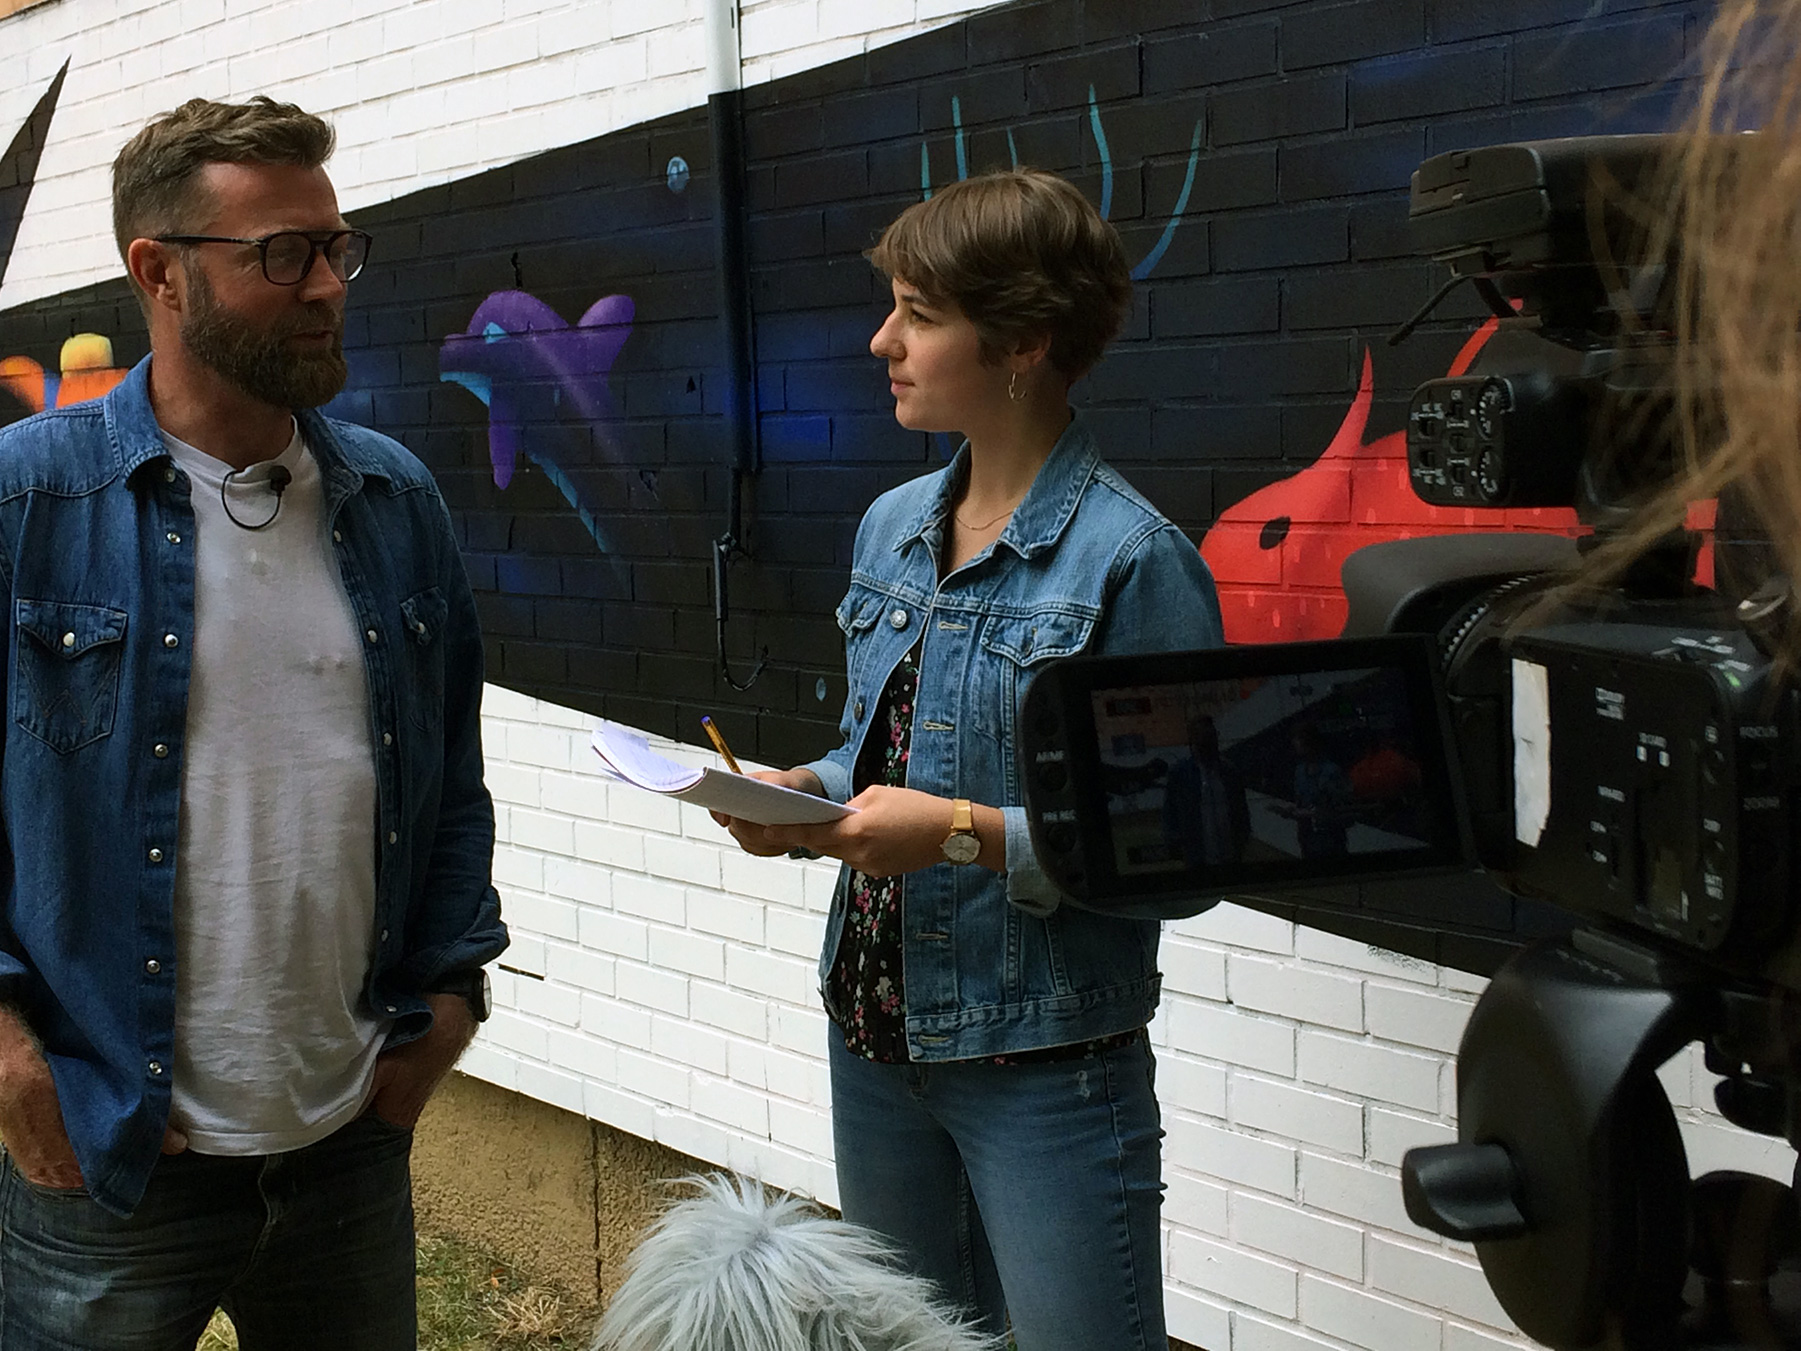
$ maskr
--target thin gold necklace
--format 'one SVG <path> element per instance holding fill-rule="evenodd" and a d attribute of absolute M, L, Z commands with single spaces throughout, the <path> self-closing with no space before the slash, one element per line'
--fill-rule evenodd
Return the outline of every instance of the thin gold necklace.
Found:
<path fill-rule="evenodd" d="M 986 530 L 1005 518 L 1009 517 L 1017 510 L 1018 502 L 1012 507 L 982 523 L 972 523 L 966 520 L 959 514 L 955 514 L 956 521 L 966 529 L 975 532 Z"/>

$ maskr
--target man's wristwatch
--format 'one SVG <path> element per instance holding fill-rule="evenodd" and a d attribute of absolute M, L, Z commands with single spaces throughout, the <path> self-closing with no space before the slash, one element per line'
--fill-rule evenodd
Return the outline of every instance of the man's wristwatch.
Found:
<path fill-rule="evenodd" d="M 968 865 L 975 862 L 981 850 L 981 840 L 975 832 L 972 803 L 969 799 L 958 798 L 953 801 L 951 831 L 942 844 L 943 857 L 953 865 Z"/>
<path fill-rule="evenodd" d="M 487 1021 L 492 1011 L 490 979 L 485 968 L 477 968 L 471 971 L 457 972 L 441 978 L 427 993 L 457 994 L 466 1001 L 475 1020 L 479 1023 Z"/>

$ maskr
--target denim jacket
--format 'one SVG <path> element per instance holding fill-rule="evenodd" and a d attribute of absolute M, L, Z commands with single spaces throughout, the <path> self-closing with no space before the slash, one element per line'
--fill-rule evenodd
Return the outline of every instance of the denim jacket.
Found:
<path fill-rule="evenodd" d="M 849 681 L 840 748 L 810 765 L 830 798 L 847 800 L 854 766 L 892 670 L 923 634 L 919 689 L 913 712 L 907 786 L 1002 808 L 1008 872 L 941 863 L 906 876 L 903 903 L 903 967 L 909 1052 L 916 1061 L 956 1060 L 1081 1041 L 1142 1026 L 1154 1012 L 1159 990 L 1157 921 L 1120 919 L 1064 906 L 1032 853 L 1013 728 L 1028 682 L 1051 659 L 1085 652 L 1111 654 L 1216 646 L 1223 638 L 1212 577 L 1192 543 L 1101 460 L 1082 420 L 1073 419 L 998 540 L 950 576 L 938 578 L 947 517 L 969 470 L 967 444 L 944 470 L 909 482 L 876 499 L 857 532 L 850 588 L 836 614 L 846 641 Z M 822 987 L 842 936 L 849 870 L 844 871 L 834 897 L 820 969 Z"/>
<path fill-rule="evenodd" d="M 138 1203 L 158 1154 L 170 1103 L 175 994 L 173 896 L 195 592 L 191 483 L 169 458 L 150 407 L 148 358 L 103 400 L 58 409 L 0 429 L 0 580 L 8 615 L 0 760 L 0 1001 L 18 1009 L 42 1043 L 88 1192 L 108 1210 L 127 1215 Z M 298 422 L 321 468 L 332 546 L 364 643 L 376 776 L 377 946 L 363 993 L 376 1017 L 392 1017 L 391 1045 L 417 1038 L 431 1023 L 423 992 L 443 974 L 481 966 L 507 944 L 491 876 L 494 827 L 480 744 L 482 657 L 478 622 L 448 515 L 428 470 L 394 440 L 304 411 Z"/>

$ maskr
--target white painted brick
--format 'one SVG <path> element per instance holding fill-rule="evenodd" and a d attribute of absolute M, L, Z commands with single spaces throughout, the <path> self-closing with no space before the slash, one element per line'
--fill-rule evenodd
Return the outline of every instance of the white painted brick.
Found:
<path fill-rule="evenodd" d="M 1170 923 L 1171 932 L 1209 943 L 1287 955 L 1294 953 L 1296 928 L 1294 924 L 1230 902 L 1223 902 L 1201 915 Z"/>
<path fill-rule="evenodd" d="M 545 859 L 544 874 L 544 889 L 549 896 L 577 902 L 589 906 L 602 906 L 610 904 L 613 873 L 610 869 L 582 862 L 570 857 L 553 857 Z"/>
<path fill-rule="evenodd" d="M 491 794 L 497 803 L 508 803 L 535 806 L 539 805 L 542 772 L 536 768 L 489 760 L 486 765 L 484 777 Z"/>
<path fill-rule="evenodd" d="M 457 1071 L 483 1081 L 511 1090 L 516 1087 L 519 1058 L 499 1049 L 478 1036 L 478 1040 L 467 1049 L 457 1063 Z"/>
<path fill-rule="evenodd" d="M 692 1107 L 700 1116 L 757 1136 L 768 1136 L 770 1132 L 770 1100 L 767 1095 L 720 1078 L 702 1074 L 693 1077 Z"/>
<path fill-rule="evenodd" d="M 644 869 L 643 835 L 637 831 L 624 829 L 608 824 L 579 821 L 574 826 L 575 851 L 578 858 L 592 862 L 638 872 Z"/>
<path fill-rule="evenodd" d="M 547 974 L 549 944 L 540 936 L 524 934 L 514 934 L 508 947 L 503 955 L 503 959 L 508 966 L 542 976 Z"/>
<path fill-rule="evenodd" d="M 1176 1052 L 1159 1052 L 1156 1061 L 1156 1078 L 1158 1097 L 1162 1104 L 1198 1114 L 1223 1119 L 1227 1114 L 1227 1071 L 1222 1067 Z"/>
<path fill-rule="evenodd" d="M 1159 963 L 1164 973 L 1164 987 L 1166 991 L 1218 1002 L 1226 1000 L 1226 954 L 1223 949 L 1172 934 L 1165 936 L 1159 947 Z"/>
<path fill-rule="evenodd" d="M 726 944 L 717 938 L 654 926 L 650 933 L 650 958 L 651 964 L 716 982 L 724 980 Z"/>
<path fill-rule="evenodd" d="M 583 1080 L 615 1081 L 617 1077 L 617 1047 L 588 1034 L 554 1029 L 548 1033 L 548 1059 L 551 1065 L 573 1073 Z M 580 1113 L 583 1109 L 579 1104 L 569 1109 Z"/>
<path fill-rule="evenodd" d="M 548 1048 L 546 1029 L 541 1025 L 512 1012 L 497 1009 L 483 1026 L 484 1037 L 495 1046 L 538 1061 L 546 1061 Z"/>
<path fill-rule="evenodd" d="M 1438 1247 L 1407 1243 L 1379 1235 L 1371 1235 L 1368 1243 L 1369 1286 L 1377 1290 L 1445 1311 L 1474 1323 L 1510 1331 L 1512 1324 L 1489 1288 L 1480 1266 L 1475 1261 L 1459 1259 Z"/>
<path fill-rule="evenodd" d="M 1195 1347 L 1224 1349 L 1230 1345 L 1231 1314 L 1223 1305 L 1204 1298 L 1178 1286 L 1166 1285 L 1164 1295 L 1167 1328 L 1171 1335 Z"/>
<path fill-rule="evenodd" d="M 612 899 L 615 911 L 645 918 L 666 926 L 682 926 L 685 922 L 685 893 L 683 887 L 664 880 L 620 873 L 613 878 Z"/>
<path fill-rule="evenodd" d="M 737 848 L 726 848 L 721 857 L 721 885 L 724 890 L 735 895 L 777 901 L 792 905 L 801 902 L 804 875 L 801 868 L 795 861 L 784 858 L 763 858 L 747 854 Z"/>
<path fill-rule="evenodd" d="M 1295 1326 L 1273 1324 L 1244 1312 L 1234 1314 L 1231 1345 L 1232 1351 L 1341 1351 L 1338 1344 L 1307 1335 Z"/>
<path fill-rule="evenodd" d="M 1229 957 L 1227 967 L 1227 990 L 1232 1003 L 1244 1008 L 1353 1032 L 1363 1031 L 1362 982 L 1357 979 L 1288 962 L 1284 963 L 1235 952 Z"/>
<path fill-rule="evenodd" d="M 681 830 L 681 804 L 653 793 L 623 789 L 609 792 L 609 820 L 617 826 L 678 837 Z"/>
<path fill-rule="evenodd" d="M 580 990 L 542 980 L 520 980 L 516 987 L 517 1006 L 521 1012 L 567 1027 L 574 1027 L 580 1024 L 582 994 Z"/>
<path fill-rule="evenodd" d="M 686 1067 L 654 1057 L 627 1050 L 620 1050 L 617 1058 L 620 1087 L 659 1103 L 687 1109 L 692 1089 L 692 1074 Z"/>
<path fill-rule="evenodd" d="M 829 1159 L 832 1155 L 833 1143 L 830 1114 L 823 1108 L 773 1098 L 768 1100 L 769 1134 L 773 1141 L 819 1158 Z"/>
<path fill-rule="evenodd" d="M 651 1014 L 648 1009 L 631 1005 L 613 997 L 583 993 L 581 1030 L 621 1045 L 647 1051 L 651 1042 Z"/>
<path fill-rule="evenodd" d="M 1458 1134 L 1454 1125 L 1434 1119 L 1427 1119 L 1385 1108 L 1371 1107 L 1368 1112 L 1366 1127 L 1368 1136 L 1367 1155 L 1371 1160 L 1398 1168 L 1405 1153 L 1412 1148 L 1455 1143 Z"/>
<path fill-rule="evenodd" d="M 690 1016 L 697 1022 L 743 1037 L 762 1041 L 769 1035 L 768 1001 L 760 996 L 747 995 L 702 981 L 693 981 L 689 988 Z"/>
<path fill-rule="evenodd" d="M 1365 989 L 1365 1009 L 1368 1031 L 1376 1037 L 1455 1055 L 1474 1002 L 1460 996 L 1450 996 L 1420 989 L 1370 981 Z"/>
<path fill-rule="evenodd" d="M 1315 929 L 1303 927 L 1297 930 L 1296 954 L 1309 960 L 1397 980 L 1432 986 L 1437 984 L 1440 968 L 1411 957 L 1347 939 Z"/>
<path fill-rule="evenodd" d="M 645 838 L 645 867 L 650 874 L 717 890 L 720 886 L 720 849 L 691 840 L 650 835 Z"/>
<path fill-rule="evenodd" d="M 729 1152 L 731 1134 L 717 1124 L 686 1113 L 659 1109 L 653 1138 L 659 1143 L 707 1163 L 723 1165 Z"/>
<path fill-rule="evenodd" d="M 615 982 L 619 996 L 626 1001 L 679 1017 L 688 1017 L 688 981 L 685 977 L 653 967 L 621 961 L 616 967 Z"/>
<path fill-rule="evenodd" d="M 1283 1317 L 1295 1317 L 1298 1308 L 1297 1271 L 1292 1265 L 1257 1256 L 1243 1249 L 1194 1234 L 1175 1232 L 1170 1235 L 1170 1274 L 1186 1284 Z"/>
<path fill-rule="evenodd" d="M 690 928 L 752 946 L 762 946 L 764 938 L 765 907 L 757 901 L 695 888 L 687 891 L 687 922 Z"/>
<path fill-rule="evenodd" d="M 584 1080 L 579 1076 L 543 1065 L 521 1063 L 518 1068 L 517 1091 L 524 1095 L 577 1114 L 584 1111 Z"/>
<path fill-rule="evenodd" d="M 727 952 L 726 984 L 737 989 L 759 993 L 797 1004 L 811 1002 L 816 996 L 817 985 L 816 964 L 801 959 L 731 947 Z"/>
<path fill-rule="evenodd" d="M 1489 982 L 1487 977 L 1477 975 L 1446 967 L 1441 970 L 1441 983 L 1447 991 L 1478 996 L 1486 989 Z"/>
<path fill-rule="evenodd" d="M 506 758 L 513 763 L 563 771 L 570 770 L 570 739 L 559 730 L 520 723 L 509 724 L 506 731 Z M 398 55 L 359 67 L 359 86 L 362 100 L 383 96 L 368 92 L 365 82 L 387 78 L 383 73 L 391 68 L 394 78 L 404 81 L 410 72 L 410 63 L 407 57 Z M 405 84 L 396 84 L 395 89 L 402 88 Z M 653 795 L 638 794 L 645 798 Z"/>
<path fill-rule="evenodd" d="M 824 914 L 829 911 L 842 870 L 841 866 L 830 860 L 801 863 L 804 877 L 804 901 L 806 909 Z"/>
<path fill-rule="evenodd" d="M 1673 1107 L 1679 1110 L 1706 1102 L 1711 1107 L 1711 1077 L 1705 1092 L 1696 1094 L 1696 1073 L 1700 1066 L 1700 1047 L 1692 1046 L 1679 1052 L 1657 1070 L 1657 1076 Z"/>
<path fill-rule="evenodd" d="M 1228 1093 L 1229 1117 L 1235 1125 L 1275 1136 L 1282 1136 L 1348 1155 L 1361 1156 L 1364 1150 L 1363 1109 L 1357 1102 L 1235 1071 L 1231 1076 Z"/>
<path fill-rule="evenodd" d="M 829 1103 L 829 1070 L 823 1061 L 813 1060 L 740 1041 L 733 1041 L 731 1078 L 740 1082 L 751 1083 L 783 1098 L 822 1107 Z"/>
<path fill-rule="evenodd" d="M 777 1046 L 800 1054 L 821 1057 L 825 1055 L 830 1024 L 824 1012 L 812 1006 L 779 1005 L 770 1007 L 770 1040 Z"/>
<path fill-rule="evenodd" d="M 1306 1207 L 1382 1229 L 1416 1235 L 1421 1233 L 1406 1215 L 1399 1176 L 1369 1166 L 1303 1151 L 1299 1161 L 1299 1198 Z"/>
<path fill-rule="evenodd" d="M 1718 1117 L 1680 1122 L 1692 1177 L 1711 1171 L 1737 1169 L 1787 1182 L 1793 1179 L 1796 1154 L 1783 1140 L 1750 1134 L 1730 1125 Z"/>
<path fill-rule="evenodd" d="M 1358 1227 L 1317 1216 L 1295 1206 L 1248 1193 L 1234 1193 L 1231 1204 L 1231 1238 L 1239 1244 L 1311 1268 L 1356 1281 L 1363 1279 L 1363 1231 Z"/>
<path fill-rule="evenodd" d="M 645 962 L 649 960 L 649 925 L 641 920 L 603 910 L 584 908 L 580 911 L 578 927 L 579 939 L 583 947 L 611 955 Z"/>
<path fill-rule="evenodd" d="M 1261 1139 L 1176 1113 L 1166 1113 L 1164 1123 L 1170 1143 L 1169 1156 L 1200 1173 L 1291 1199 L 1297 1194 L 1297 1151 L 1291 1143 Z"/>
<path fill-rule="evenodd" d="M 817 962 L 824 940 L 824 918 L 818 915 L 796 912 L 771 906 L 766 917 L 767 944 L 773 950 Z"/>
<path fill-rule="evenodd" d="M 1299 1036 L 1299 1077 L 1305 1082 L 1338 1089 L 1356 1095 L 1435 1112 L 1439 1103 L 1439 1070 L 1442 1062 L 1437 1058 L 1395 1049 L 1387 1046 L 1303 1028 Z"/>
<path fill-rule="evenodd" d="M 502 894 L 502 910 L 509 926 L 521 931 L 562 939 L 573 942 L 579 939 L 580 908 L 570 902 L 555 900 L 523 890 L 507 889 Z"/>
<path fill-rule="evenodd" d="M 729 1069 L 729 1039 L 717 1032 L 700 1027 L 688 1021 L 658 1014 L 651 1018 L 651 1053 L 671 1061 L 721 1077 L 727 1076 Z"/>
<path fill-rule="evenodd" d="M 1169 1001 L 1168 1015 L 1171 1043 L 1214 1059 L 1261 1070 L 1272 1075 L 1291 1076 L 1295 1073 L 1295 1028 L 1287 1023 L 1253 1016 L 1228 1005 L 1213 1004 L 1174 996 Z"/>
<path fill-rule="evenodd" d="M 559 814 L 586 820 L 606 820 L 609 814 L 609 785 L 594 773 L 561 773 L 546 770 L 539 772 L 539 787 L 544 808 Z"/>
<path fill-rule="evenodd" d="M 1167 1188 L 1163 1209 L 1166 1224 L 1223 1238 L 1230 1235 L 1230 1191 L 1216 1182 L 1165 1162 L 1164 1176 Z"/>
<path fill-rule="evenodd" d="M 1440 1322 L 1437 1316 L 1325 1279 L 1303 1273 L 1300 1284 L 1303 1321 L 1313 1329 L 1372 1351 L 1439 1351 Z"/>
<path fill-rule="evenodd" d="M 503 888 L 515 888 L 526 891 L 540 891 L 543 885 L 543 856 L 513 847 L 503 842 L 498 842 L 494 852 L 492 875 L 496 885 Z"/>
<path fill-rule="evenodd" d="M 656 1112 L 654 1103 L 641 1096 L 621 1091 L 613 1086 L 589 1081 L 584 1085 L 584 1109 L 587 1116 L 644 1139 L 655 1139 Z"/>
<path fill-rule="evenodd" d="M 556 816 L 522 806 L 514 806 L 509 810 L 511 842 L 517 847 L 533 849 L 546 854 L 568 855 L 574 852 L 574 822 L 569 818 Z"/>
<path fill-rule="evenodd" d="M 1443 1351 L 1520 1351 L 1537 1345 L 1528 1342 L 1520 1335 L 1504 1338 L 1487 1329 L 1478 1329 L 1447 1322 L 1444 1328 Z"/>

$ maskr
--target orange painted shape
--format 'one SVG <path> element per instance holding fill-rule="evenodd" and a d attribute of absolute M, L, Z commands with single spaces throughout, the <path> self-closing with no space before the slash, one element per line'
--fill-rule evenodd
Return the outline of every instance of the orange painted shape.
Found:
<path fill-rule="evenodd" d="M 0 357 L 0 383 L 32 412 L 41 412 L 44 408 L 44 370 L 36 361 L 24 356 Z"/>

